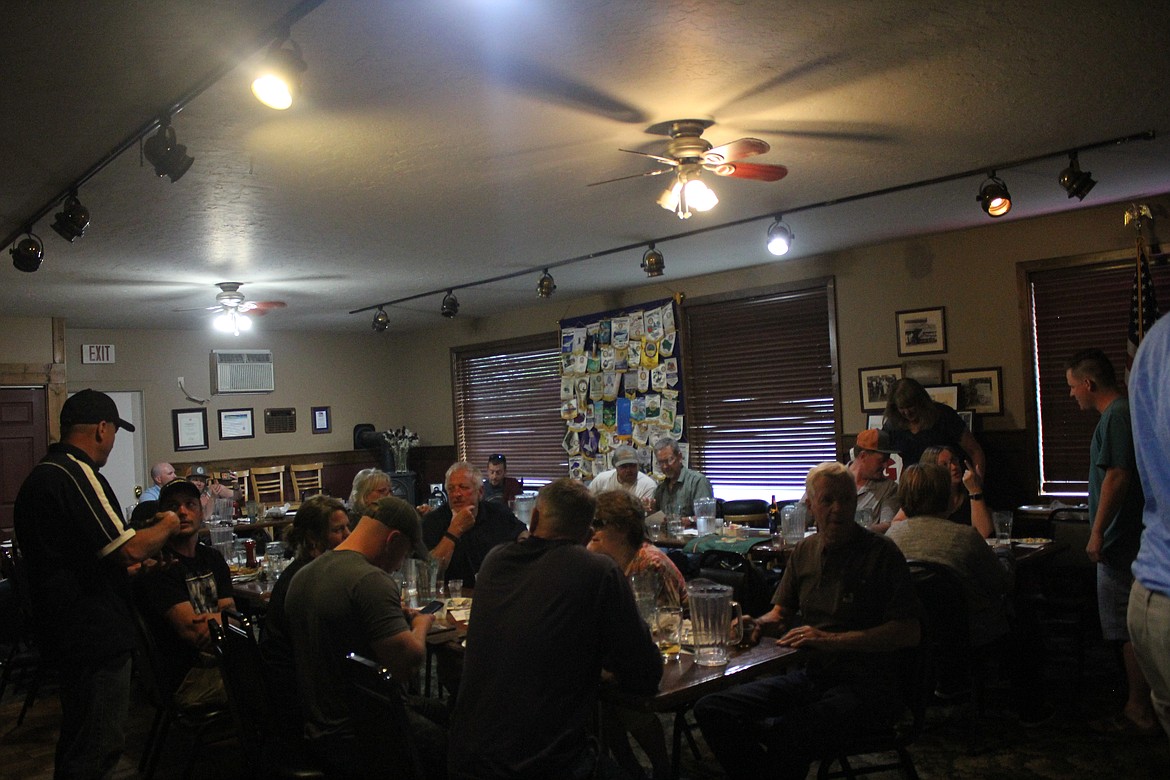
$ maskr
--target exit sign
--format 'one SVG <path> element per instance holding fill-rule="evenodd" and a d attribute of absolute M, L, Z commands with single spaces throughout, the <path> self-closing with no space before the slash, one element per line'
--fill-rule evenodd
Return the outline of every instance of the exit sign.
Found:
<path fill-rule="evenodd" d="M 111 344 L 82 344 L 82 358 L 81 362 L 84 364 L 111 364 L 115 363 L 115 347 Z"/>

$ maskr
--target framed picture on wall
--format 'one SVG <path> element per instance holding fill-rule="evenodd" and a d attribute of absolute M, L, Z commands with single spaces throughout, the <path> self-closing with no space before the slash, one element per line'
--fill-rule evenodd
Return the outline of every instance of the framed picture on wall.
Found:
<path fill-rule="evenodd" d="M 867 415 L 867 429 L 882 429 L 884 422 L 884 414 L 879 413 L 877 414 L 871 414 Z"/>
<path fill-rule="evenodd" d="M 914 379 L 924 386 L 941 385 L 944 381 L 944 361 L 940 359 L 916 359 L 903 361 L 903 377 L 910 379 Z"/>
<path fill-rule="evenodd" d="M 896 313 L 896 321 L 899 356 L 945 353 L 947 349 L 945 322 L 945 307 L 902 311 Z"/>
<path fill-rule="evenodd" d="M 862 411 L 884 411 L 892 387 L 903 375 L 902 366 L 891 366 L 864 368 L 859 369 L 859 387 Z"/>
<path fill-rule="evenodd" d="M 205 449 L 209 449 L 206 409 L 202 408 L 172 409 L 174 448 L 176 452 Z"/>
<path fill-rule="evenodd" d="M 975 413 L 969 410 L 960 410 L 957 412 L 968 430 L 974 432 L 974 423 Z"/>
<path fill-rule="evenodd" d="M 944 385 L 928 386 L 924 388 L 933 401 L 942 403 L 957 411 L 959 406 L 959 385 L 955 384 L 942 384 Z"/>
<path fill-rule="evenodd" d="M 312 433 L 316 434 L 331 433 L 331 407 L 327 406 L 311 407 Z"/>
<path fill-rule="evenodd" d="M 1003 413 L 1002 370 L 998 367 L 955 370 L 950 371 L 950 381 L 960 387 L 960 401 L 962 409 L 974 411 L 980 414 L 998 415 Z"/>
<path fill-rule="evenodd" d="M 248 408 L 222 410 L 218 411 L 219 425 L 219 436 L 220 440 L 254 438 L 254 424 L 253 409 Z"/>

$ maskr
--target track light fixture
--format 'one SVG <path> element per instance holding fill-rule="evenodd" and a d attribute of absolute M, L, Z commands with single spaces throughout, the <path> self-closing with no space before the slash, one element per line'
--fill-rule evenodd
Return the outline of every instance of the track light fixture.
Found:
<path fill-rule="evenodd" d="M 1075 151 L 1069 154 L 1069 165 L 1061 173 L 1059 177 L 1059 183 L 1066 190 L 1068 198 L 1076 197 L 1081 201 L 1097 183 L 1092 177 L 1090 172 L 1083 172 L 1079 166 L 1078 155 Z"/>
<path fill-rule="evenodd" d="M 774 222 L 767 230 L 767 247 L 770 253 L 777 256 L 782 256 L 788 252 L 795 237 L 790 227 L 782 221 L 782 217 L 777 216 Z"/>
<path fill-rule="evenodd" d="M 37 271 L 42 263 L 44 254 L 43 245 L 39 237 L 26 230 L 26 235 L 12 246 L 10 250 L 14 267 L 18 270 L 29 273 Z"/>
<path fill-rule="evenodd" d="M 386 331 L 389 325 L 389 317 L 383 307 L 379 306 L 374 316 L 371 326 L 372 330 L 379 333 Z"/>
<path fill-rule="evenodd" d="M 177 143 L 175 132 L 168 119 L 164 118 L 156 134 L 143 143 L 143 154 L 148 162 L 154 166 L 155 172 L 159 177 L 169 177 L 173 184 L 190 169 L 194 159 L 186 154 L 187 146 Z"/>
<path fill-rule="evenodd" d="M 62 211 L 57 213 L 52 228 L 60 235 L 71 243 L 77 238 L 82 236 L 90 223 L 90 212 L 79 200 L 75 192 L 64 202 Z"/>
<path fill-rule="evenodd" d="M 982 185 L 977 199 L 981 204 L 982 209 L 991 217 L 999 217 L 1008 213 L 1011 208 L 1011 197 L 1005 183 L 995 175 L 995 171 L 992 171 L 987 179 Z"/>
<path fill-rule="evenodd" d="M 453 318 L 458 314 L 459 308 L 459 303 L 457 298 L 454 294 L 452 290 L 448 290 L 442 300 L 441 307 L 441 315 L 447 318 Z"/>
<path fill-rule="evenodd" d="M 546 267 L 543 272 L 538 282 L 536 290 L 539 298 L 550 298 L 557 288 L 554 280 Z"/>
<path fill-rule="evenodd" d="M 303 59 L 298 45 L 289 38 L 273 43 L 252 85 L 252 92 L 260 102 L 274 109 L 283 110 L 289 108 L 301 90 L 302 75 L 307 69 L 307 65 Z M 292 48 L 283 48 L 286 42 Z"/>
<path fill-rule="evenodd" d="M 649 278 L 658 277 L 664 274 L 665 263 L 663 254 L 655 249 L 655 245 L 652 241 L 642 258 L 641 267 Z"/>

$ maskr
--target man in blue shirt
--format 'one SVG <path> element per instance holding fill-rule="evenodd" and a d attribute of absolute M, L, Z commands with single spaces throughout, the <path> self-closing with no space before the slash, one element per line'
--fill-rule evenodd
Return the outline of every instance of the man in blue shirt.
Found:
<path fill-rule="evenodd" d="M 1165 456 L 1170 450 L 1170 395 L 1165 394 L 1170 385 L 1170 317 L 1164 317 L 1149 331 L 1136 356 L 1131 375 L 1130 398 L 1133 416 L 1133 429 L 1138 471 L 1146 500 L 1143 514 L 1144 528 L 1139 552 L 1132 568 L 1135 579 L 1129 600 L 1128 625 L 1136 658 L 1152 690 L 1152 702 L 1164 730 L 1170 735 L 1170 463 Z"/>

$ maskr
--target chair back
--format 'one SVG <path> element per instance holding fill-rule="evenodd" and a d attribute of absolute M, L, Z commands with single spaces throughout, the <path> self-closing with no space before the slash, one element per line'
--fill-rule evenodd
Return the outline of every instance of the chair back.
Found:
<path fill-rule="evenodd" d="M 317 463 L 299 464 L 290 465 L 289 469 L 292 478 L 294 498 L 297 502 L 302 502 L 314 495 L 321 493 L 323 489 L 322 475 L 324 465 L 322 461 Z"/>
<path fill-rule="evenodd" d="M 724 522 L 755 527 L 767 527 L 768 502 L 762 499 L 738 499 L 723 501 L 721 506 Z"/>
<path fill-rule="evenodd" d="M 745 556 L 736 552 L 721 550 L 709 550 L 702 553 L 699 562 L 699 576 L 733 588 L 733 598 L 739 602 L 745 614 L 762 614 L 770 609 L 772 592 L 762 572 Z"/>
<path fill-rule="evenodd" d="M 286 501 L 285 495 L 284 474 L 286 467 L 282 465 L 267 467 L 251 467 L 249 476 L 252 492 L 251 500 L 255 501 L 263 505 L 283 505 Z"/>
<path fill-rule="evenodd" d="M 424 777 L 421 763 L 411 735 L 412 730 L 408 721 L 401 688 L 388 669 L 356 653 L 348 653 L 344 660 L 345 673 L 352 688 L 353 704 L 356 709 L 354 720 L 363 759 L 383 774 L 388 766 L 396 769 L 398 776 L 420 780 Z"/>
<path fill-rule="evenodd" d="M 267 737 L 266 727 L 273 722 L 274 714 L 266 681 L 265 669 L 249 618 L 233 610 L 223 610 L 220 623 L 213 619 L 208 622 L 214 652 L 218 658 L 230 709 L 244 744 L 258 744 Z"/>
<path fill-rule="evenodd" d="M 916 592 L 924 610 L 923 633 L 933 645 L 959 649 L 970 649 L 971 641 L 969 627 L 968 605 L 962 581 L 957 573 L 949 567 L 940 563 L 918 560 L 910 560 L 911 578 Z"/>
<path fill-rule="evenodd" d="M 247 502 L 252 500 L 253 492 L 250 480 L 250 469 L 234 469 L 237 481 L 236 486 L 241 492 L 243 502 Z"/>

